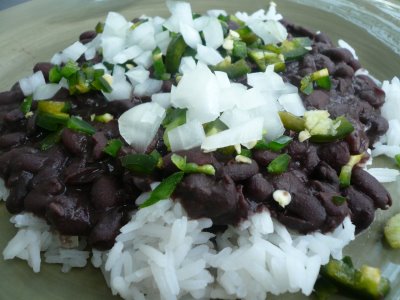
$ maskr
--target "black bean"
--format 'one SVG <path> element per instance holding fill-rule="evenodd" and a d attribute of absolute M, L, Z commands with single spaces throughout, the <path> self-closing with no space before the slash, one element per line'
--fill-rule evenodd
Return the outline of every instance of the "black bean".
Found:
<path fill-rule="evenodd" d="M 104 175 L 97 179 L 93 184 L 91 188 L 91 201 L 93 205 L 96 209 L 103 209 L 116 206 L 119 204 L 118 201 L 117 192 L 119 187 L 115 178 L 108 176 Z"/>
<path fill-rule="evenodd" d="M 80 34 L 79 39 L 79 41 L 85 44 L 93 40 L 97 35 L 96 31 L 90 30 L 91 31 L 86 31 Z"/>
<path fill-rule="evenodd" d="M 29 185 L 33 177 L 33 174 L 25 171 L 22 171 L 19 176 L 17 180 L 10 190 L 10 194 L 6 201 L 6 206 L 8 211 L 13 214 L 19 213 L 24 210 L 24 199 L 29 191 Z"/>
<path fill-rule="evenodd" d="M 383 90 L 379 88 L 376 87 L 371 90 L 362 90 L 359 94 L 360 99 L 366 101 L 375 108 L 379 108 L 380 107 L 384 104 L 385 100 L 385 94 Z"/>
<path fill-rule="evenodd" d="M 105 213 L 105 214 L 96 224 L 91 231 L 88 239 L 88 243 L 94 248 L 101 250 L 109 250 L 114 245 L 115 239 L 119 233 L 119 229 L 122 227 L 124 214 L 120 209 L 112 209 Z"/>
<path fill-rule="evenodd" d="M 328 92 L 320 90 L 314 90 L 310 95 L 306 96 L 305 101 L 304 99 L 306 107 L 309 107 L 319 109 L 326 109 L 327 106 L 330 102 L 330 97 Z"/>
<path fill-rule="evenodd" d="M 332 46 L 333 44 L 330 38 L 324 33 L 321 32 L 315 35 L 315 41 L 318 42 L 324 43 L 329 45 Z"/>
<path fill-rule="evenodd" d="M 313 174 L 313 177 L 337 186 L 339 185 L 339 179 L 336 171 L 329 165 L 325 162 L 323 161 L 322 160 L 314 170 L 312 176 Z"/>
<path fill-rule="evenodd" d="M 359 70 L 362 67 L 360 63 L 357 59 L 353 58 L 354 59 L 351 59 L 348 63 L 353 69 L 355 71 Z"/>
<path fill-rule="evenodd" d="M 61 138 L 62 142 L 67 150 L 71 152 L 73 154 L 77 156 L 79 156 L 83 155 L 87 152 L 88 142 L 88 138 L 85 134 L 76 132 L 71 130 L 67 128 L 65 128 L 62 133 Z"/>
<path fill-rule="evenodd" d="M 336 77 L 351 78 L 353 77 L 354 73 L 354 71 L 352 67 L 343 62 L 342 62 L 337 65 L 333 75 Z"/>
<path fill-rule="evenodd" d="M 104 172 L 105 171 L 98 167 L 80 167 L 76 168 L 76 165 L 70 165 L 65 169 L 64 174 L 65 181 L 67 184 L 74 185 L 78 185 L 90 183 L 92 182 L 101 176 Z"/>
<path fill-rule="evenodd" d="M 39 216 L 44 217 L 45 215 L 47 205 L 53 201 L 53 196 L 43 192 L 39 190 L 31 190 L 26 196 L 24 200 L 24 206 L 26 211 L 31 212 Z"/>
<path fill-rule="evenodd" d="M 257 202 L 261 202 L 265 201 L 272 196 L 274 189 L 271 183 L 268 182 L 262 175 L 263 174 L 258 173 L 250 178 L 246 181 L 244 187 L 245 195 L 251 199 L 252 200 Z"/>
<path fill-rule="evenodd" d="M 8 112 L 5 116 L 4 118 L 4 122 L 12 123 L 21 121 L 22 120 L 26 117 L 24 115 L 21 111 L 20 108 L 17 108 L 13 110 Z"/>
<path fill-rule="evenodd" d="M 333 73 L 335 69 L 335 65 L 330 58 L 322 54 L 318 54 L 314 55 L 314 60 L 316 69 L 319 70 L 326 68 L 328 69 L 329 74 L 333 74 Z"/>
<path fill-rule="evenodd" d="M 330 58 L 334 61 L 338 63 L 339 62 L 346 62 L 350 61 L 353 57 L 351 53 L 348 49 L 340 48 L 332 48 L 322 51 L 322 53 Z"/>
<path fill-rule="evenodd" d="M 351 218 L 352 223 L 356 226 L 356 231 L 357 233 L 369 227 L 369 225 L 373 222 L 375 214 L 375 209 L 373 200 L 370 197 L 351 186 L 344 191 L 344 195 L 346 196 L 348 205 L 352 213 Z"/>
<path fill-rule="evenodd" d="M 177 188 L 174 194 L 180 201 L 190 217 L 196 219 L 206 217 L 211 218 L 214 224 L 220 225 L 235 224 L 239 221 L 237 216 L 241 213 L 238 209 L 239 196 L 234 183 L 232 179 L 227 176 L 224 177 L 220 180 L 216 181 L 213 177 L 202 174 L 191 174 L 186 176 L 179 186 Z"/>
<path fill-rule="evenodd" d="M 321 202 L 327 213 L 327 217 L 323 225 L 322 232 L 328 232 L 333 230 L 342 223 L 344 219 L 350 212 L 347 203 L 339 204 L 334 203 L 333 196 L 341 196 L 340 194 L 332 192 L 321 192 L 316 195 Z"/>
<path fill-rule="evenodd" d="M 276 158 L 280 154 L 267 150 L 257 150 L 253 152 L 253 157 L 256 162 L 262 167 L 265 167 Z"/>
<path fill-rule="evenodd" d="M 352 171 L 351 183 L 359 190 L 369 196 L 374 202 L 375 206 L 382 209 L 386 209 L 392 204 L 392 200 L 390 195 L 384 187 L 377 180 L 377 179 L 361 168 L 355 167 Z"/>
<path fill-rule="evenodd" d="M 16 132 L 12 133 L 6 134 L 0 136 L 0 148 L 6 148 L 18 146 L 22 144 L 26 139 L 26 134 L 23 132 Z"/>
<path fill-rule="evenodd" d="M 17 92 L 13 91 L 3 91 L 5 92 L 0 92 L 0 105 L 2 106 L 4 105 L 16 103 L 17 104 L 23 101 L 24 96 Z"/>
<path fill-rule="evenodd" d="M 245 180 L 253 176 L 259 172 L 259 168 L 257 163 L 253 160 L 252 160 L 251 164 L 243 163 L 237 163 L 236 161 L 232 161 L 230 162 L 226 165 L 222 167 L 219 171 L 220 174 L 228 175 L 233 180 L 236 182 Z"/>
<path fill-rule="evenodd" d="M 326 162 L 335 169 L 338 170 L 344 165 L 347 164 L 350 159 L 350 153 L 348 143 L 341 141 L 338 142 L 332 143 L 321 145 L 321 146 L 318 151 L 318 152 L 320 159 Z"/>
<path fill-rule="evenodd" d="M 46 210 L 46 216 L 59 232 L 64 235 L 81 235 L 85 236 L 89 234 L 91 227 L 91 221 L 90 208 L 86 199 L 85 199 L 80 195 L 62 195 L 54 197 L 53 201 L 48 204 Z"/>
<path fill-rule="evenodd" d="M 102 158 L 105 154 L 103 151 L 106 146 L 108 141 L 104 133 L 102 132 L 96 132 L 92 137 L 94 144 L 92 154 L 94 160 L 98 160 Z"/>

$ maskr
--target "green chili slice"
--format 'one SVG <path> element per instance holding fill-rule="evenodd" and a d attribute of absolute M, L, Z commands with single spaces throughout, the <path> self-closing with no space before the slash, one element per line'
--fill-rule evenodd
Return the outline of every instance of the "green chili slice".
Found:
<path fill-rule="evenodd" d="M 215 66 L 211 67 L 212 70 L 217 71 L 221 71 L 227 73 L 228 77 L 232 79 L 240 78 L 241 77 L 251 72 L 251 69 L 247 62 L 243 59 L 241 59 L 233 63 L 229 63 L 225 61 L 225 60 Z"/>
<path fill-rule="evenodd" d="M 172 154 L 171 159 L 171 160 L 175 165 L 176 167 L 185 173 L 202 173 L 208 175 L 215 175 L 215 169 L 211 164 L 207 164 L 203 165 L 200 166 L 194 163 L 187 163 L 186 158 L 176 154 Z"/>
<path fill-rule="evenodd" d="M 20 108 L 21 112 L 25 115 L 26 114 L 31 110 L 32 102 L 32 96 L 27 96 L 23 101 L 20 106 Z"/>
<path fill-rule="evenodd" d="M 66 127 L 74 131 L 85 133 L 91 135 L 93 135 L 96 131 L 96 129 L 87 122 L 77 117 L 71 117 L 68 121 L 66 125 Z"/>
<path fill-rule="evenodd" d="M 165 64 L 167 72 L 173 74 L 177 73 L 180 65 L 181 59 L 184 53 L 187 46 L 182 36 L 182 35 L 179 34 L 174 37 L 168 46 L 165 60 Z"/>
<path fill-rule="evenodd" d="M 161 200 L 170 198 L 170 197 L 176 188 L 178 184 L 182 181 L 184 174 L 184 172 L 177 172 L 164 179 L 152 192 L 147 200 L 138 207 L 143 208 L 153 205 Z"/>
<path fill-rule="evenodd" d="M 123 144 L 123 142 L 119 139 L 112 139 L 108 141 L 106 146 L 105 147 L 102 151 L 113 157 L 116 157 L 119 151 Z"/>
<path fill-rule="evenodd" d="M 267 169 L 269 173 L 274 174 L 280 174 L 284 173 L 287 169 L 289 165 L 291 158 L 291 156 L 287 154 L 282 154 L 277 157 L 268 165 Z"/>
<path fill-rule="evenodd" d="M 130 154 L 120 158 L 123 167 L 124 167 L 136 173 L 143 174 L 151 174 L 154 170 L 156 167 L 158 163 L 158 158 L 157 160 L 154 156 L 147 154 Z"/>
<path fill-rule="evenodd" d="M 43 151 L 45 151 L 49 149 L 59 142 L 61 139 L 62 129 L 58 131 L 51 133 L 44 138 L 40 143 L 40 149 Z"/>
<path fill-rule="evenodd" d="M 55 113 L 39 112 L 36 118 L 36 125 L 47 130 L 52 131 L 56 131 L 60 129 L 60 127 L 65 126 L 68 122 L 70 117 L 68 114 L 64 113 Z"/>
<path fill-rule="evenodd" d="M 292 137 L 287 136 L 283 135 L 283 136 L 269 142 L 264 141 L 266 140 L 261 140 L 257 142 L 256 146 L 254 148 L 258 150 L 270 150 L 276 152 L 278 152 L 287 146 L 293 139 Z"/>

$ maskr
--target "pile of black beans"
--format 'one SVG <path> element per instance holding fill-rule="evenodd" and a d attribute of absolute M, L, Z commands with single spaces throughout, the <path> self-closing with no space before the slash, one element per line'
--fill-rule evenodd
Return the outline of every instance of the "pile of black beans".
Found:
<path fill-rule="evenodd" d="M 306 36 L 313 40 L 312 50 L 299 61 L 287 63 L 286 71 L 281 74 L 286 81 L 298 86 L 302 77 L 323 68 L 328 68 L 333 85 L 330 91 L 316 89 L 310 96 L 301 95 L 307 109 L 327 109 L 333 118 L 344 114 L 356 128 L 352 134 L 342 141 L 320 144 L 297 141 L 297 133 L 286 131 L 293 139 L 289 146 L 278 153 L 267 150 L 256 150 L 252 152 L 252 164 L 236 163 L 233 154 L 219 153 L 202 153 L 199 149 L 177 152 L 189 161 L 200 165 L 211 164 L 216 168 L 216 175 L 192 174 L 186 176 L 174 193 L 174 199 L 179 199 L 191 218 L 210 217 L 218 228 L 231 224 L 236 224 L 255 211 L 268 208 L 273 216 L 290 228 L 305 233 L 318 230 L 325 232 L 334 230 L 348 214 L 360 232 L 372 223 L 376 208 L 387 209 L 391 204 L 390 195 L 380 183 L 360 167 L 353 169 L 351 187 L 340 189 L 338 175 L 342 166 L 347 163 L 351 155 L 362 153 L 380 136 L 385 133 L 388 127 L 387 121 L 381 117 L 379 109 L 384 101 L 384 93 L 369 77 L 353 75 L 361 67 L 348 50 L 336 48 L 325 34 L 315 34 L 306 29 L 283 21 L 291 36 Z M 150 100 L 133 96 L 129 99 L 109 102 L 99 93 L 90 93 L 82 95 L 70 95 L 67 89 L 60 90 L 52 100 L 59 101 L 69 101 L 72 105 L 71 115 L 79 115 L 96 128 L 96 133 L 92 136 L 64 129 L 59 143 L 45 151 L 39 150 L 39 143 L 48 134 L 35 124 L 36 113 L 27 118 L 19 108 L 24 96 L 17 82 L 9 91 L 0 93 L 0 174 L 10 191 L 6 204 L 8 211 L 13 214 L 27 211 L 46 219 L 62 235 L 86 236 L 91 246 L 100 249 L 108 249 L 112 246 L 121 226 L 126 223 L 137 208 L 133 202 L 139 194 L 150 189 L 150 183 L 171 174 L 177 170 L 162 140 L 162 128 L 146 152 L 157 150 L 163 155 L 164 168 L 151 175 L 137 175 L 123 168 L 118 158 L 136 151 L 125 143 L 115 159 L 102 151 L 109 140 L 120 138 L 116 119 L 125 111 L 134 106 Z M 288 170 L 280 175 L 269 175 L 266 166 L 281 153 L 288 153 L 292 158 Z M 284 208 L 273 200 L 272 193 L 278 189 L 290 192 L 292 201 Z M 90 115 L 109 113 L 116 118 L 108 123 L 90 122 Z M 47 81 L 52 64 L 48 63 L 37 63 L 33 71 L 42 70 Z M 97 35 L 94 31 L 81 33 L 80 40 L 86 44 Z M 332 196 L 345 196 L 346 200 L 341 206 L 332 202 Z M 169 92 L 174 81 L 164 81 L 163 91 Z M 95 63 L 101 61 L 101 56 L 97 55 L 91 62 Z M 78 62 L 85 62 L 83 56 Z"/>

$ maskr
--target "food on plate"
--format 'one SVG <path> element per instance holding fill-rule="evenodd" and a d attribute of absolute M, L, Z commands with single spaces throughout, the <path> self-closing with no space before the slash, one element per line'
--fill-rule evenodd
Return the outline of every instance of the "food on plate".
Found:
<path fill-rule="evenodd" d="M 125 299 L 176 299 L 182 297 L 225 299 L 264 299 L 268 293 L 300 292 L 310 296 L 322 265 L 321 281 L 327 278 L 351 285 L 360 293 L 369 281 L 379 282 L 376 289 L 367 290 L 374 295 L 384 296 L 388 291 L 388 282 L 375 268 L 365 267 L 358 271 L 342 258 L 342 249 L 360 232 L 372 223 L 377 209 L 388 209 L 392 203 L 391 196 L 376 178 L 389 182 L 396 178 L 398 171 L 392 170 L 390 176 L 378 169 L 365 169 L 371 157 L 369 147 L 380 142 L 374 151 L 395 151 L 393 128 L 400 124 L 397 116 L 381 115 L 381 108 L 400 104 L 394 90 L 399 87 L 397 78 L 381 86 L 364 71 L 351 49 L 336 47 L 325 34 L 313 32 L 284 20 L 272 2 L 268 11 L 261 10 L 250 15 L 241 12 L 231 15 L 221 10 L 213 10 L 204 15 L 193 14 L 189 3 L 166 1 L 172 16 L 168 18 L 142 16 L 131 21 L 112 11 L 94 30 L 82 33 L 78 41 L 52 57 L 51 62 L 35 64 L 34 74 L 20 80 L 8 91 L 1 93 L 0 169 L 2 197 L 15 225 L 19 230 L 3 252 L 4 259 L 26 259 L 35 272 L 39 272 L 42 250 L 46 262 L 63 264 L 62 271 L 84 266 L 90 256 L 94 266 L 101 268 L 112 291 Z M 351 282 L 344 282 L 329 270 L 335 266 L 351 268 Z M 372 273 L 380 275 L 373 278 L 367 277 Z M 398 159 L 399 151 L 391 157 Z"/>

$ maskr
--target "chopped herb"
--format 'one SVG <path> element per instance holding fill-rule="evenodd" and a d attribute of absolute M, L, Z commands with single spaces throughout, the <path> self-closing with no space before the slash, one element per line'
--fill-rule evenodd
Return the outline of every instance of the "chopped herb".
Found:
<path fill-rule="evenodd" d="M 52 131 L 56 131 L 60 129 L 62 127 L 66 125 L 69 120 L 70 116 L 68 114 L 64 113 L 54 113 L 40 112 L 37 114 L 36 121 L 36 125 L 47 130 Z"/>
<path fill-rule="evenodd" d="M 58 132 L 51 133 L 44 138 L 40 143 L 40 149 L 43 151 L 45 151 L 49 149 L 59 142 L 61 139 L 62 129 L 60 130 L 56 131 Z"/>
<path fill-rule="evenodd" d="M 255 147 L 255 149 L 260 150 L 270 150 L 276 152 L 278 152 L 287 146 L 293 139 L 293 138 L 284 135 L 272 141 L 268 142 L 267 142 L 264 140 L 262 140 L 258 141 Z"/>
<path fill-rule="evenodd" d="M 176 167 L 185 173 L 202 173 L 208 175 L 215 175 L 215 169 L 211 164 L 207 164 L 200 166 L 194 163 L 187 163 L 186 158 L 176 154 L 172 154 L 171 159 L 171 160 L 175 165 Z"/>
<path fill-rule="evenodd" d="M 341 260 L 331 259 L 327 265 L 321 267 L 320 276 L 328 280 L 337 287 L 339 292 L 349 293 L 358 298 L 356 299 L 382 299 L 390 292 L 390 282 L 386 278 L 382 277 L 379 269 L 364 265 L 359 270 L 354 267 L 349 257 L 346 257 Z"/>
<path fill-rule="evenodd" d="M 279 115 L 282 122 L 285 128 L 285 129 L 292 130 L 296 132 L 304 131 L 305 127 L 305 122 L 304 118 L 296 116 L 293 114 L 289 112 L 283 111 L 279 111 Z"/>
<path fill-rule="evenodd" d="M 177 127 L 186 123 L 186 109 L 179 109 L 169 108 L 167 111 L 166 116 L 163 121 L 162 124 L 164 126 L 165 130 L 163 136 L 163 138 L 164 142 L 168 149 L 170 149 L 170 145 L 168 137 L 168 132 L 173 129 Z"/>
<path fill-rule="evenodd" d="M 80 68 L 77 62 L 70 60 L 61 68 L 61 73 L 62 77 L 64 77 L 68 79 L 71 75 L 75 74 L 76 72 L 80 70 Z"/>
<path fill-rule="evenodd" d="M 210 68 L 214 71 L 221 71 L 227 73 L 227 74 L 230 79 L 234 79 L 239 78 L 251 72 L 251 69 L 247 62 L 243 59 L 241 59 L 232 64 L 230 61 L 225 60 L 215 66 L 214 66 Z"/>
<path fill-rule="evenodd" d="M 163 160 L 161 155 L 157 150 L 153 150 L 150 154 L 157 162 L 157 163 L 156 167 L 158 168 L 162 168 L 163 166 Z"/>
<path fill-rule="evenodd" d="M 62 76 L 60 67 L 57 65 L 53 67 L 52 67 L 49 72 L 49 81 L 52 83 L 57 83 L 61 80 Z"/>
<path fill-rule="evenodd" d="M 152 55 L 153 62 L 154 74 L 155 78 L 162 80 L 166 80 L 170 79 L 171 75 L 168 73 L 167 72 L 165 65 L 163 61 L 162 53 L 160 49 L 158 47 L 153 50 Z"/>
<path fill-rule="evenodd" d="M 178 72 L 181 60 L 187 46 L 182 36 L 182 35 L 179 34 L 172 38 L 172 39 L 169 45 L 168 46 L 165 60 L 165 64 L 167 72 L 174 74 Z"/>
<path fill-rule="evenodd" d="M 95 30 L 97 34 L 103 33 L 104 27 L 105 24 L 102 22 L 98 22 L 96 26 L 95 25 Z"/>
<path fill-rule="evenodd" d="M 32 96 L 29 96 L 25 98 L 21 104 L 20 107 L 21 112 L 25 115 L 26 114 L 31 110 L 32 102 Z"/>
<path fill-rule="evenodd" d="M 268 165 L 267 169 L 269 173 L 274 174 L 280 174 L 284 173 L 287 169 L 289 165 L 290 159 L 291 161 L 291 156 L 287 154 L 282 154 L 277 157 Z"/>
<path fill-rule="evenodd" d="M 317 86 L 327 90 L 330 90 L 331 86 L 331 82 L 329 77 L 329 73 L 327 68 L 323 69 L 315 72 L 310 75 L 305 76 L 301 81 L 300 86 L 301 84 L 300 89 L 304 94 L 309 95 L 314 91 L 313 83 L 315 82 Z"/>
<path fill-rule="evenodd" d="M 149 198 L 143 203 L 138 207 L 143 208 L 144 208 L 152 205 L 160 201 L 160 200 L 167 199 L 171 196 L 178 184 L 182 181 L 184 174 L 184 172 L 177 172 L 164 179 L 152 192 Z"/>
<path fill-rule="evenodd" d="M 38 101 L 38 111 L 43 112 L 54 114 L 61 113 L 68 113 L 71 108 L 71 103 L 67 102 L 56 101 L 46 100 L 41 100 L 43 101 Z"/>
<path fill-rule="evenodd" d="M 108 141 L 106 146 L 105 147 L 102 151 L 113 157 L 116 157 L 119 151 L 123 144 L 123 142 L 119 139 L 112 139 Z"/>
<path fill-rule="evenodd" d="M 239 58 L 246 58 L 247 56 L 247 46 L 245 42 L 237 40 L 236 39 L 233 43 L 232 57 L 233 56 Z"/>
<path fill-rule="evenodd" d="M 99 115 L 95 115 L 93 119 L 94 121 L 103 123 L 107 123 L 114 119 L 114 116 L 108 113 L 104 113 L 106 114 Z"/>
<path fill-rule="evenodd" d="M 343 205 L 346 201 L 346 198 L 341 196 L 333 196 L 332 198 L 332 202 L 337 206 Z"/>
<path fill-rule="evenodd" d="M 399 249 L 400 247 L 400 213 L 391 217 L 386 224 L 384 228 L 384 235 L 386 240 L 390 246 L 392 248 Z"/>
<path fill-rule="evenodd" d="M 398 155 L 394 155 L 396 156 L 394 157 L 397 165 L 400 167 L 400 154 L 396 154 Z"/>
<path fill-rule="evenodd" d="M 156 167 L 158 163 L 158 159 L 151 155 L 147 154 L 131 154 L 125 156 L 120 159 L 123 167 L 124 167 L 136 173 L 143 174 L 150 174 L 153 172 Z"/>
<path fill-rule="evenodd" d="M 68 121 L 66 125 L 66 127 L 72 130 L 92 135 L 96 132 L 96 129 L 88 123 L 85 121 L 77 117 L 71 117 Z"/>
<path fill-rule="evenodd" d="M 350 186 L 351 182 L 351 176 L 353 167 L 359 163 L 364 156 L 364 154 L 361 154 L 357 155 L 353 155 L 351 156 L 349 161 L 346 165 L 342 166 L 339 178 L 340 185 L 342 188 Z"/>

